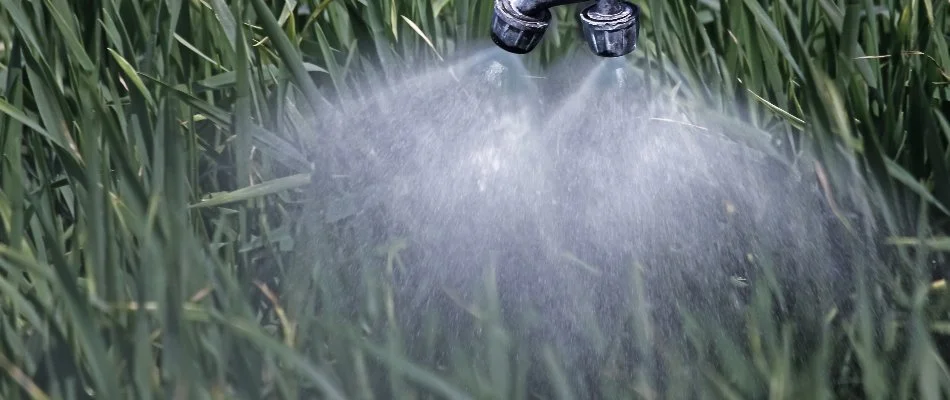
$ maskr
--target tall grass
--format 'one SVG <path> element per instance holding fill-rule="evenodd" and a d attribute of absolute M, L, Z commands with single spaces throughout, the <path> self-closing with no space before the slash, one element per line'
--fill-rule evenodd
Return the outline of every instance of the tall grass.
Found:
<path fill-rule="evenodd" d="M 296 223 L 306 206 L 306 189 L 319 175 L 319 162 L 300 149 L 309 109 L 353 88 L 356 80 L 369 76 L 397 79 L 398 65 L 440 61 L 487 38 L 491 2 L 467 0 L 358 1 L 90 0 L 0 1 L 0 310 L 0 398 L 511 398 L 524 398 L 525 366 L 511 361 L 506 333 L 489 284 L 471 344 L 427 342 L 429 364 L 410 363 L 387 299 L 388 285 L 363 277 L 369 311 L 357 321 L 329 307 L 338 291 L 354 290 L 311 268 L 301 272 L 294 247 L 327 245 L 332 226 L 306 227 Z M 702 378 L 707 398 L 826 398 L 836 396 L 937 399 L 949 397 L 950 299 L 945 283 L 950 238 L 944 236 L 950 210 L 950 2 L 931 0 L 718 0 L 686 1 L 644 0 L 641 50 L 627 58 L 659 88 L 676 87 L 682 100 L 699 104 L 732 127 L 772 132 L 779 147 L 792 154 L 809 145 L 827 165 L 831 187 L 845 186 L 834 165 L 838 151 L 857 154 L 863 171 L 880 183 L 876 203 L 895 237 L 889 239 L 898 254 L 884 280 L 860 282 L 856 309 L 822 333 L 823 353 L 810 356 L 810 368 L 791 368 L 796 355 L 787 345 L 780 322 L 769 318 L 770 293 L 763 292 L 749 314 L 766 350 L 742 357 L 738 346 L 698 319 L 691 340 L 714 353 Z M 557 10 L 558 23 L 528 60 L 540 66 L 581 48 L 568 7 Z M 552 354 L 549 372 L 567 398 L 570 384 Z M 398 244 L 381 248 L 383 272 L 398 264 Z M 617 386 L 617 397 L 652 397 L 646 389 Z M 430 322 L 421 341 L 437 337 L 438 321 Z M 304 4 L 311 14 L 295 13 Z"/>

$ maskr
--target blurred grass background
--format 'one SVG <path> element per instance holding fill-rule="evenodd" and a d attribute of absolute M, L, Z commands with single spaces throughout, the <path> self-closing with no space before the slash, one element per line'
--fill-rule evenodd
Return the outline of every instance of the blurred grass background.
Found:
<path fill-rule="evenodd" d="M 392 284 L 365 281 L 367 313 L 354 319 L 328 310 L 335 292 L 352 290 L 314 276 L 309 296 L 284 290 L 295 263 L 296 234 L 316 161 L 301 147 L 301 133 L 315 134 L 304 119 L 309 106 L 353 89 L 362 77 L 398 79 L 402 66 L 441 61 L 487 41 L 491 2 L 484 0 L 311 0 L 307 1 L 143 0 L 0 0 L 0 391 L 1 399 L 90 398 L 526 398 L 523 367 L 507 358 L 503 329 L 489 300 L 474 341 L 463 348 L 436 341 L 437 321 L 418 337 L 446 367 L 409 362 L 397 340 L 401 334 L 386 303 Z M 826 353 L 804 356 L 787 347 L 781 322 L 768 317 L 768 292 L 750 310 L 750 334 L 734 344 L 706 325 L 690 339 L 710 350 L 700 382 L 707 390 L 680 395 L 689 398 L 804 398 L 949 399 L 950 295 L 946 290 L 950 189 L 950 2 L 938 0 L 644 0 L 640 50 L 627 58 L 659 88 L 678 87 L 678 95 L 740 125 L 771 132 L 789 153 L 808 145 L 830 166 L 839 152 L 858 155 L 862 171 L 879 182 L 877 204 L 890 230 L 897 257 L 883 280 L 858 284 L 855 312 L 828 326 L 821 339 Z M 586 47 L 578 39 L 570 7 L 560 7 L 556 26 L 526 62 L 540 67 Z M 663 394 L 642 386 L 617 386 L 614 398 L 677 396 L 675 383 Z M 383 270 L 399 260 L 393 247 L 383 250 Z M 564 375 L 551 359 L 551 380 Z M 832 187 L 845 178 L 829 173 Z"/>

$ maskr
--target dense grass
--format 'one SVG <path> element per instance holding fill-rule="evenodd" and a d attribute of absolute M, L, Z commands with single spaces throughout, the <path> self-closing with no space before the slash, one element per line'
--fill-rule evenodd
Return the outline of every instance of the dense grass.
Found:
<path fill-rule="evenodd" d="M 311 106 L 350 90 L 362 76 L 398 79 L 399 65 L 439 61 L 486 39 L 491 2 L 468 0 L 227 2 L 223 0 L 41 1 L 0 0 L 0 308 L 0 398 L 369 398 L 387 392 L 394 398 L 416 398 L 428 392 L 451 398 L 521 398 L 522 374 L 506 361 L 504 342 L 491 335 L 453 354 L 446 371 L 407 362 L 395 340 L 401 334 L 387 308 L 387 285 L 366 294 L 379 311 L 355 320 L 317 309 L 315 296 L 332 303 L 332 287 L 290 291 L 281 271 L 296 271 L 295 248 L 308 185 L 319 176 L 319 163 L 302 150 L 300 134 L 316 134 L 303 119 Z M 811 366 L 791 368 L 797 355 L 783 343 L 783 326 L 768 316 L 768 292 L 750 311 L 752 324 L 766 349 L 730 359 L 737 348 L 705 328 L 709 347 L 721 346 L 703 379 L 709 398 L 822 398 L 849 393 L 858 398 L 945 398 L 950 396 L 946 335 L 950 335 L 950 297 L 944 283 L 950 191 L 950 2 L 930 0 L 720 0 L 684 1 L 643 1 L 642 47 L 628 61 L 646 73 L 657 91 L 675 87 L 684 103 L 700 104 L 733 127 L 771 132 L 790 153 L 809 145 L 827 165 L 832 188 L 844 185 L 832 165 L 841 152 L 858 155 L 862 171 L 879 182 L 875 201 L 891 232 L 896 256 L 884 280 L 860 282 L 855 311 L 826 328 L 827 357 L 818 353 Z M 558 25 L 528 61 L 539 67 L 581 47 L 568 8 L 561 8 Z M 488 295 L 480 332 L 500 328 Z M 293 10 L 305 3 L 314 13 L 298 18 Z M 380 335 L 363 335 L 369 327 L 387 330 Z M 562 374 L 551 359 L 553 382 Z"/>

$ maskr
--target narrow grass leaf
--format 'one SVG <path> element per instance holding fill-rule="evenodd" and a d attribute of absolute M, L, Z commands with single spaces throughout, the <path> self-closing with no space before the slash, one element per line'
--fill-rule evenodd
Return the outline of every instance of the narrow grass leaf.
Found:
<path fill-rule="evenodd" d="M 247 321 L 229 319 L 216 312 L 210 312 L 211 317 L 219 324 L 226 327 L 230 330 L 265 350 L 272 353 L 293 366 L 320 388 L 324 395 L 329 399 L 342 400 L 346 398 L 326 376 L 305 359 L 278 341 L 264 334 L 258 324 Z"/>
<path fill-rule="evenodd" d="M 388 363 L 395 366 L 391 371 L 399 371 L 407 377 L 415 381 L 419 384 L 430 388 L 448 399 L 457 400 L 472 400 L 472 397 L 451 385 L 443 379 L 417 366 L 412 363 L 393 356 L 390 352 L 365 341 L 362 346 L 376 357 L 384 360 Z"/>
<path fill-rule="evenodd" d="M 433 51 L 440 61 L 444 61 L 443 57 L 439 53 L 432 42 L 426 34 L 411 20 L 407 17 L 403 15 L 402 18 L 413 31 L 421 37 L 432 51 Z"/>
<path fill-rule="evenodd" d="M 198 203 L 191 205 L 190 208 L 203 208 L 219 206 L 248 200 L 302 187 L 311 183 L 311 177 L 309 173 L 302 173 L 286 177 L 274 179 L 261 183 L 249 186 L 230 192 L 216 194 Z"/>
<path fill-rule="evenodd" d="M 114 50 L 110 48 L 107 50 L 128 78 L 139 91 L 151 107 L 155 105 L 155 101 L 150 92 L 140 77 L 138 72 L 134 68 L 128 61 Z"/>

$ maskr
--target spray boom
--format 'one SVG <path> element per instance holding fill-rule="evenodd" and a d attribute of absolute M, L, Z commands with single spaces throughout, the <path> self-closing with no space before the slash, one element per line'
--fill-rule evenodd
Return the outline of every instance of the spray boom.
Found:
<path fill-rule="evenodd" d="M 577 16 L 583 35 L 592 51 L 600 57 L 619 57 L 627 54 L 636 49 L 639 30 L 639 7 L 624 0 L 598 0 L 596 3 L 582 10 Z M 530 52 L 537 46 L 550 23 L 552 17 L 549 9 L 556 6 L 582 2 L 585 0 L 495 0 L 491 39 L 500 47 L 512 53 L 523 54 Z"/>

